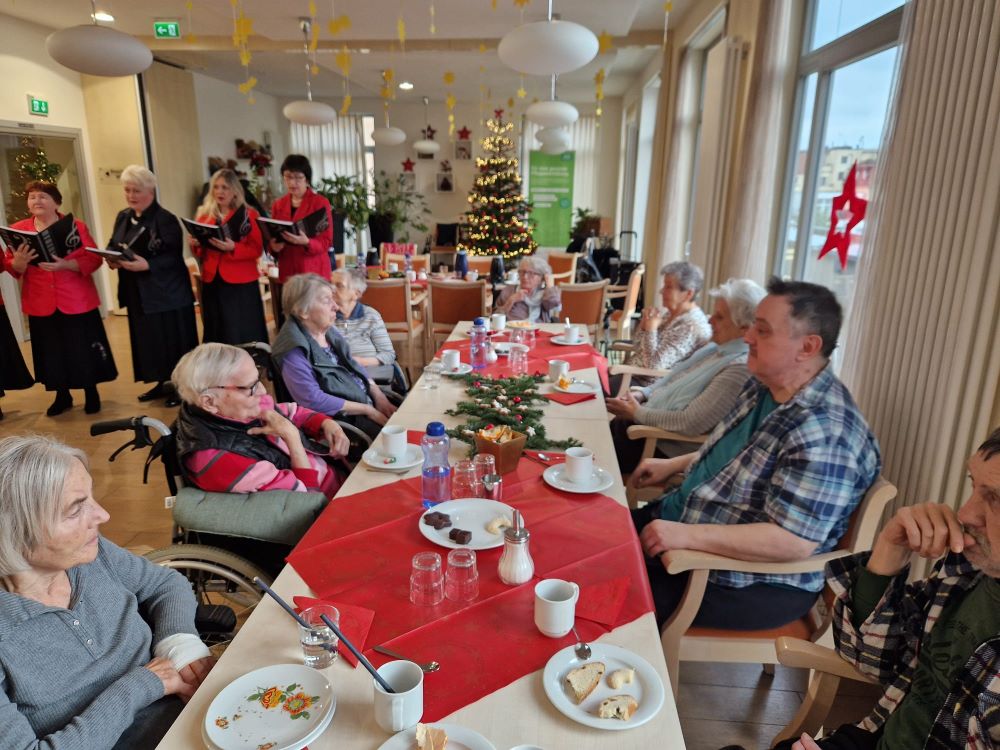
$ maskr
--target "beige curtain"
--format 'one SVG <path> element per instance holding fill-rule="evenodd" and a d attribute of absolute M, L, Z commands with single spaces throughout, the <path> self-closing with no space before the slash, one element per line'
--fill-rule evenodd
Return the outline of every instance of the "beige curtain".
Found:
<path fill-rule="evenodd" d="M 1000 230 L 997 225 L 1000 188 L 1000 4 L 993 0 L 911 0 L 904 15 L 897 97 L 887 127 L 892 128 L 876 178 L 865 252 L 862 258 L 848 339 L 859 343 L 846 356 L 843 374 L 882 443 L 886 475 L 900 488 L 900 503 L 912 504 L 926 499 L 960 505 L 965 495 L 965 459 L 990 431 L 1000 372 Z"/>
<path fill-rule="evenodd" d="M 321 178 L 344 175 L 362 178 L 364 174 L 364 163 L 361 116 L 348 115 L 338 117 L 333 123 L 315 126 L 290 123 L 290 142 L 291 152 L 302 154 L 308 158 L 313 170 L 313 183 L 316 184 Z"/>

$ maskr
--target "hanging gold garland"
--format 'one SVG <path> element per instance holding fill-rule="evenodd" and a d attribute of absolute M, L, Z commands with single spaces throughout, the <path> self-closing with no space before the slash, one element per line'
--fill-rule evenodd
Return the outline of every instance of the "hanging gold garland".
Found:
<path fill-rule="evenodd" d="M 245 79 L 238 87 L 240 92 L 247 97 L 247 102 L 252 105 L 255 101 L 253 90 L 257 84 L 257 78 L 250 75 L 249 66 L 252 59 L 249 44 L 249 38 L 253 31 L 253 20 L 245 16 L 242 0 L 230 0 L 233 14 L 234 30 L 232 38 L 234 46 L 238 50 L 240 63 L 244 69 Z"/>

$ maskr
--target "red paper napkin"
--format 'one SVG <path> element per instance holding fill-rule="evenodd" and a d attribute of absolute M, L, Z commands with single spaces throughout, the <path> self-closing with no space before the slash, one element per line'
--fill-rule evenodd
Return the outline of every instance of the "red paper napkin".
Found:
<path fill-rule="evenodd" d="M 420 445 L 423 437 L 425 433 L 419 430 L 407 430 L 407 442 L 411 444 Z"/>
<path fill-rule="evenodd" d="M 524 450 L 524 455 L 532 456 L 549 465 L 552 465 L 565 462 L 566 457 L 564 452 L 554 452 L 547 450 L 542 451 L 534 450 Z M 544 454 L 545 459 L 541 459 L 540 454 Z"/>
<path fill-rule="evenodd" d="M 558 403 L 566 405 L 571 405 L 596 398 L 596 395 L 592 393 L 586 394 L 577 394 L 557 392 L 555 393 L 546 394 L 546 398 Z"/>
<path fill-rule="evenodd" d="M 629 589 L 629 581 L 625 576 L 596 583 L 581 586 L 579 598 L 576 607 L 576 615 L 610 627 L 616 622 Z"/>
<path fill-rule="evenodd" d="M 374 611 L 368 608 L 337 601 L 318 599 L 302 596 L 294 596 L 294 602 L 300 611 L 316 605 L 325 604 L 335 606 L 340 614 L 339 628 L 346 638 L 360 651 L 364 651 L 365 643 L 375 615 Z M 338 643 L 338 651 L 352 666 L 357 667 L 358 660 L 341 639 Z"/>

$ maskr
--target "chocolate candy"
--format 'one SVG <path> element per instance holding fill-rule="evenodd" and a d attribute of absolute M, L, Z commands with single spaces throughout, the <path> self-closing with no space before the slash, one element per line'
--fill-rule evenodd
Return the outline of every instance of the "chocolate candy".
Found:
<path fill-rule="evenodd" d="M 449 539 L 458 544 L 467 544 L 471 541 L 472 535 L 471 531 L 454 528 L 449 534 Z"/>
<path fill-rule="evenodd" d="M 434 511 L 424 515 L 423 520 L 425 524 L 433 527 L 437 530 L 452 526 L 450 518 L 451 517 L 446 514 Z"/>

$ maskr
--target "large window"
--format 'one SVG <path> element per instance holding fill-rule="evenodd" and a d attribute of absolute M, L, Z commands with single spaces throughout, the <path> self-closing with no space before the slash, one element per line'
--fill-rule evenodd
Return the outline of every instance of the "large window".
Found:
<path fill-rule="evenodd" d="M 779 275 L 823 284 L 833 290 L 848 314 L 852 303 L 858 262 L 864 247 L 865 221 L 858 223 L 851 232 L 847 268 L 842 270 L 836 252 L 817 259 L 829 231 L 833 197 L 840 194 L 849 171 L 856 164 L 856 193 L 868 200 L 877 165 L 885 121 L 892 94 L 902 4 L 900 0 L 814 0 L 808 13 L 799 76 L 794 125 L 789 156 L 778 253 L 775 270 Z"/>

